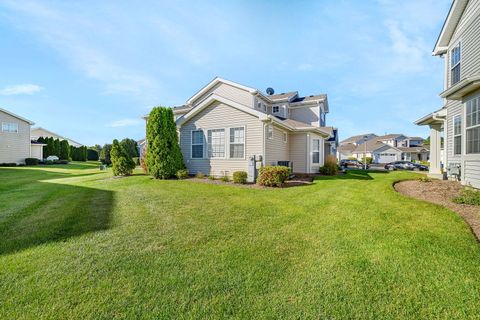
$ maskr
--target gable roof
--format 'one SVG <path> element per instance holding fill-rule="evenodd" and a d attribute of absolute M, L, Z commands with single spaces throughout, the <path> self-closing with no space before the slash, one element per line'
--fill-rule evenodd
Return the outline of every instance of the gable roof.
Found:
<path fill-rule="evenodd" d="M 435 44 L 432 55 L 441 55 L 446 53 L 448 49 L 448 46 L 458 24 L 463 14 L 469 0 L 453 0 L 453 1 L 443 25 L 440 33 Z"/>
<path fill-rule="evenodd" d="M 62 140 L 66 140 L 70 143 L 68 144 L 82 146 L 84 145 L 80 143 L 71 139 L 64 137 L 58 134 L 44 128 L 40 127 L 36 127 L 31 129 L 31 135 L 34 135 L 34 131 L 37 130 L 41 130 L 49 134 L 51 135 L 49 136 L 54 136 L 59 139 Z"/>
<path fill-rule="evenodd" d="M 353 136 L 348 138 L 341 141 L 340 144 L 346 144 L 355 143 L 359 140 L 363 140 L 364 135 L 369 137 L 368 141 L 369 140 L 373 138 L 378 136 L 377 135 L 373 133 L 365 133 L 367 134 L 362 134 Z"/>
<path fill-rule="evenodd" d="M 28 123 L 30 125 L 34 125 L 35 123 L 27 119 L 13 113 L 5 109 L 1 108 L 0 107 L 0 112 L 2 112 L 18 119 Z"/>
<path fill-rule="evenodd" d="M 268 98 L 273 101 L 286 100 L 290 100 L 295 97 L 298 96 L 298 92 L 296 91 L 292 91 L 294 92 L 281 93 L 279 94 L 267 95 L 267 99 Z"/>
<path fill-rule="evenodd" d="M 216 85 L 220 83 L 224 83 L 232 86 L 249 92 L 253 94 L 257 93 L 259 91 L 255 89 L 247 86 L 242 85 L 238 83 L 224 79 L 219 77 L 215 77 L 212 81 L 205 86 L 196 93 L 189 99 L 187 101 L 187 105 L 189 105 L 193 103 L 196 99 L 204 94 L 214 87 Z"/>
<path fill-rule="evenodd" d="M 346 144 L 341 145 L 338 147 L 338 151 L 341 153 L 343 152 L 350 153 L 358 147 L 354 144 L 352 143 L 348 143 Z"/>
<path fill-rule="evenodd" d="M 371 139 L 373 140 L 369 140 L 365 143 L 359 145 L 351 152 L 354 153 L 360 153 L 369 152 L 373 152 L 381 148 L 386 147 L 398 150 L 400 149 L 391 146 L 389 145 L 381 142 L 375 139 Z"/>
<path fill-rule="evenodd" d="M 381 141 L 394 139 L 400 137 L 407 137 L 402 134 L 389 134 L 385 135 L 376 137 L 376 139 L 374 140 Z"/>

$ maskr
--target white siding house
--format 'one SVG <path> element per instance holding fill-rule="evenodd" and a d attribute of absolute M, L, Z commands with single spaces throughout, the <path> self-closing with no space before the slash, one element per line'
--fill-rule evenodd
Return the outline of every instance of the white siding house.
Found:
<path fill-rule="evenodd" d="M 9 163 L 24 164 L 26 158 L 31 158 L 31 150 L 32 146 L 30 138 L 30 129 L 33 122 L 6 110 L 0 108 L 0 163 Z M 35 151 L 38 152 L 38 149 L 34 146 Z"/>
<path fill-rule="evenodd" d="M 257 90 L 225 79 L 216 78 L 186 101 L 185 105 L 173 108 L 179 134 L 180 145 L 186 166 L 190 174 L 201 173 L 218 176 L 225 175 L 231 176 L 235 171 L 245 171 L 250 172 L 250 168 L 268 165 L 288 165 L 296 173 L 316 173 L 323 164 L 325 155 L 325 145 L 330 150 L 335 144 L 336 129 L 325 126 L 325 114 L 329 112 L 327 95 L 300 97 L 297 92 L 266 95 Z M 253 166 L 252 160 L 254 156 L 258 162 Z"/>

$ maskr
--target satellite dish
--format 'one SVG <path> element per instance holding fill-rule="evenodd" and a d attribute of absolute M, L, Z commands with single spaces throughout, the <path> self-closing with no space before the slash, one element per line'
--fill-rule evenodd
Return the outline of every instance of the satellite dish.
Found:
<path fill-rule="evenodd" d="M 274 93 L 274 89 L 270 87 L 269 86 L 266 90 L 266 93 L 269 95 L 273 95 Z"/>

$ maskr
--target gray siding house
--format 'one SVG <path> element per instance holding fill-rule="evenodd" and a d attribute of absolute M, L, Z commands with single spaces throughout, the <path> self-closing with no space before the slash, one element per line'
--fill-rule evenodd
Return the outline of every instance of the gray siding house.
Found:
<path fill-rule="evenodd" d="M 326 94 L 299 97 L 298 92 L 275 94 L 263 94 L 259 90 L 220 78 L 216 78 L 187 100 L 185 105 L 173 108 L 178 130 L 181 149 L 190 174 L 201 172 L 208 175 L 221 176 L 226 175 L 230 176 L 236 171 L 247 171 L 251 180 L 251 160 L 254 156 L 257 161 L 256 167 L 270 165 L 289 165 L 295 173 L 316 173 L 322 165 L 327 154 L 336 154 L 337 140 L 337 129 L 326 126 L 326 114 L 330 111 Z"/>
<path fill-rule="evenodd" d="M 414 122 L 418 125 L 428 125 L 430 129 L 431 157 L 430 174 L 436 176 L 442 175 L 442 166 L 450 177 L 459 177 L 463 184 L 480 188 L 480 0 L 454 0 L 434 48 L 433 55 L 442 57 L 444 61 L 444 87 L 440 95 L 443 100 L 443 105 L 440 109 Z M 441 164 L 441 137 L 443 133 L 445 141 L 444 160 Z"/>

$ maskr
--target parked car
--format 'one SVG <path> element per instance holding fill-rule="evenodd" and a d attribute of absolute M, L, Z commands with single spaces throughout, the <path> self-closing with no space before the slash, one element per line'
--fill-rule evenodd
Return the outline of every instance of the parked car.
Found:
<path fill-rule="evenodd" d="M 345 160 L 341 160 L 339 165 L 343 168 L 352 168 L 363 169 L 365 164 L 355 159 L 343 159 Z M 367 163 L 367 169 L 370 167 Z"/>
<path fill-rule="evenodd" d="M 45 160 L 51 161 L 55 161 L 59 160 L 59 157 L 52 155 L 50 156 L 48 156 Z"/>
<path fill-rule="evenodd" d="M 423 165 L 410 162 L 411 161 L 394 161 L 396 162 L 392 162 L 385 165 L 385 169 L 390 170 L 404 170 L 423 171 L 428 171 L 428 166 Z"/>

